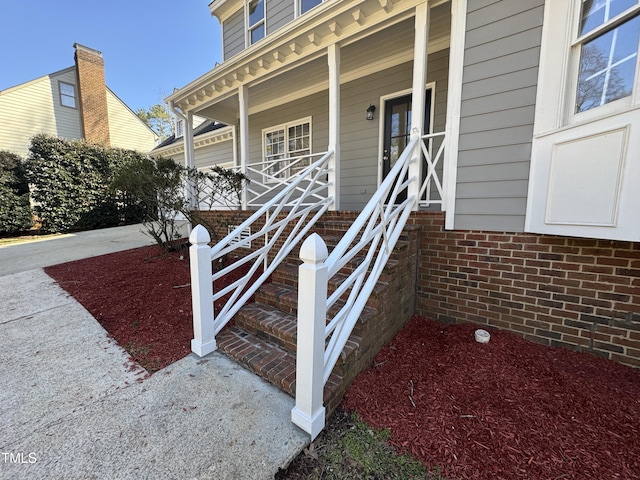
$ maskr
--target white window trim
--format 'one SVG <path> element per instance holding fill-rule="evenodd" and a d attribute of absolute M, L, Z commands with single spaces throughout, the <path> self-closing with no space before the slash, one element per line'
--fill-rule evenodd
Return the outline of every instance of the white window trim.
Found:
<path fill-rule="evenodd" d="M 580 113 L 575 113 L 575 100 L 579 70 L 579 48 L 585 36 L 577 38 L 580 21 L 581 0 L 547 0 L 545 4 L 536 105 L 534 135 L 542 135 L 570 126 L 606 117 L 631 109 L 637 108 L 640 101 L 640 55 L 638 55 L 636 66 L 636 84 L 632 95 Z M 621 17 L 626 18 L 640 11 L 640 4 L 631 13 L 619 15 L 609 22 L 616 23 Z M 570 27 L 566 28 L 566 18 L 572 18 Z"/>
<path fill-rule="evenodd" d="M 635 194 L 640 180 L 640 159 L 631 152 L 640 151 L 640 135 L 637 128 L 640 117 L 640 65 L 637 58 L 635 83 L 632 95 L 580 113 L 575 113 L 575 98 L 578 78 L 581 40 L 591 38 L 591 34 L 578 38 L 582 0 L 546 0 L 545 5 L 530 169 L 525 232 L 630 241 L 640 241 L 640 226 L 637 221 L 637 213 L 640 209 L 640 198 Z M 575 218 L 566 217 L 561 221 L 550 221 L 562 203 L 554 203 L 553 194 L 554 177 L 559 171 L 553 162 L 565 160 L 569 163 L 577 157 L 556 157 L 558 151 L 573 142 L 586 146 L 591 139 L 618 132 L 626 132 L 614 146 L 621 155 L 609 168 L 618 169 L 619 181 L 616 188 L 599 191 L 597 187 L 593 188 L 593 196 L 586 202 L 603 200 L 612 207 L 610 224 L 590 222 L 590 217 L 576 213 Z M 640 10 L 640 5 L 610 20 L 614 23 L 630 17 Z M 584 149 L 585 164 L 596 162 L 600 159 Z M 567 192 L 579 192 L 583 183 L 569 183 Z M 599 185 L 598 176 L 585 177 L 590 185 Z M 606 170 L 606 174 L 613 178 L 614 170 Z M 588 211 L 588 206 L 570 208 Z"/>
<path fill-rule="evenodd" d="M 77 90 L 76 85 L 60 80 L 58 82 L 59 97 L 59 101 L 61 106 L 67 108 L 77 109 L 78 105 L 78 101 Z M 72 87 L 73 91 L 73 96 L 66 95 L 62 93 L 62 85 L 66 85 Z M 63 102 L 63 98 L 73 98 L 74 104 L 73 106 L 69 105 L 65 105 Z"/>
<path fill-rule="evenodd" d="M 244 5 L 244 9 L 245 15 L 244 14 L 245 34 L 245 47 L 247 48 L 254 44 L 251 43 L 251 33 L 257 26 L 258 28 L 261 24 L 264 28 L 264 36 L 259 40 L 254 43 L 257 43 L 263 39 L 267 36 L 267 24 L 266 20 L 267 6 L 267 0 L 263 0 L 263 15 L 262 20 L 252 25 L 250 23 L 250 18 L 249 5 L 251 2 L 251 0 L 247 0 Z"/>
<path fill-rule="evenodd" d="M 285 123 L 262 129 L 262 134 L 261 138 L 262 146 L 262 162 L 267 161 L 266 145 L 265 138 L 268 133 L 277 131 L 278 130 L 284 130 L 285 134 L 285 147 L 286 149 L 285 158 L 290 158 L 290 153 L 288 147 L 288 142 L 289 138 L 288 133 L 288 128 L 308 123 L 309 125 L 309 155 L 313 155 L 313 138 L 312 117 L 311 116 L 291 121 Z M 279 181 L 270 179 L 269 177 L 263 176 L 263 183 L 279 183 Z"/>

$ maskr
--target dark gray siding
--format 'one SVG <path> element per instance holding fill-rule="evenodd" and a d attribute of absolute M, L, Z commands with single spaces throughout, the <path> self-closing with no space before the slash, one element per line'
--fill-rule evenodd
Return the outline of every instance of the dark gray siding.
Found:
<path fill-rule="evenodd" d="M 270 34 L 294 19 L 294 2 L 291 0 L 267 0 L 266 5 L 266 18 L 267 34 Z"/>
<path fill-rule="evenodd" d="M 223 44 L 224 60 L 227 60 L 241 51 L 245 48 L 245 42 L 244 19 L 243 10 L 241 9 L 226 20 L 223 25 Z"/>
<path fill-rule="evenodd" d="M 500 231 L 523 231 L 524 227 L 538 69 L 544 0 L 524 0 L 511 2 L 496 0 L 469 0 L 467 16 L 457 180 L 455 229 L 478 229 Z"/>

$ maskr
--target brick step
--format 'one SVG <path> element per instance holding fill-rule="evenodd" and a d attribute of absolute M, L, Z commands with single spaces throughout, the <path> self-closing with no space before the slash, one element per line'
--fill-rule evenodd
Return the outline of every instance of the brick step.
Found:
<path fill-rule="evenodd" d="M 274 272 L 271 277 L 272 282 L 283 284 L 293 288 L 297 291 L 298 277 L 299 267 L 288 263 L 282 263 Z M 379 280 L 380 285 L 374 289 L 373 295 L 379 293 L 382 288 L 388 284 L 393 274 L 399 263 L 398 261 L 389 260 Z M 330 293 L 334 292 L 348 277 L 348 274 L 341 271 L 329 280 L 328 288 Z"/>
<path fill-rule="evenodd" d="M 272 306 L 259 303 L 251 303 L 242 307 L 235 317 L 235 325 L 240 328 L 293 354 L 297 353 L 297 318 Z M 336 369 L 346 365 L 350 356 L 361 346 L 361 338 L 358 334 L 357 325 L 345 346 L 337 363 Z M 375 315 L 375 312 L 367 311 L 363 316 Z M 339 375 L 343 374 L 342 370 L 338 370 Z"/>
<path fill-rule="evenodd" d="M 255 302 L 265 304 L 280 310 L 294 317 L 297 315 L 297 296 L 298 298 L 297 286 L 272 281 L 261 286 L 255 294 Z M 379 306 L 379 298 L 388 287 L 386 282 L 378 281 L 371 295 L 367 301 L 366 306 L 360 320 L 362 323 L 376 313 L 376 310 Z M 336 276 L 330 283 L 329 293 L 333 292 L 340 282 L 345 280 L 347 276 L 341 277 Z M 330 318 L 344 305 L 345 297 L 332 307 L 329 312 Z"/>
<path fill-rule="evenodd" d="M 218 348 L 228 356 L 291 396 L 295 398 L 296 359 L 295 355 L 236 326 L 229 326 L 221 331 L 216 338 Z M 344 390 L 342 378 L 335 372 L 335 368 L 324 387 L 323 399 L 325 406 L 333 405 L 337 406 L 336 401 L 332 401 L 335 396 Z"/>

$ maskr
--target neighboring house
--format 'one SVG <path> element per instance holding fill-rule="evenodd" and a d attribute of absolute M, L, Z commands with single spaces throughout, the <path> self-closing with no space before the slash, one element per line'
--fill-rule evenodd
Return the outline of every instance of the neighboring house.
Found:
<path fill-rule="evenodd" d="M 75 66 L 67 68 L 10 88 L 0 91 L 0 149 L 14 152 L 25 158 L 28 154 L 30 139 L 37 134 L 45 134 L 70 139 L 82 139 L 102 145 L 147 152 L 156 146 L 159 138 L 144 122 L 105 85 L 104 64 L 101 52 L 75 43 Z"/>
<path fill-rule="evenodd" d="M 422 1 L 416 0 L 214 0 L 209 8 L 222 25 L 224 63 L 169 96 L 167 101 L 188 123 L 195 114 L 236 127 L 235 151 L 224 144 L 212 144 L 211 158 L 228 155 L 226 162 L 246 169 L 261 162 L 304 154 L 334 151 L 332 180 L 337 190 L 333 210 L 362 210 L 412 135 L 442 132 L 444 139 L 429 141 L 432 152 L 442 140 L 445 154 L 434 171 L 442 185 L 441 195 L 437 184 L 418 204 L 410 221 L 423 226 L 418 260 L 417 313 L 446 321 L 470 321 L 510 330 L 547 345 L 566 346 L 640 367 L 640 80 L 638 50 L 640 31 L 640 2 L 636 1 L 525 0 L 517 1 L 481 0 Z M 200 140 L 185 128 L 186 164 L 195 165 L 192 145 Z"/>

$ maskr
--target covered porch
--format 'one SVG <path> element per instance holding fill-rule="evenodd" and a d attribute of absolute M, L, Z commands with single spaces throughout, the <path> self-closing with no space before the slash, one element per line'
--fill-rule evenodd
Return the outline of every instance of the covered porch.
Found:
<path fill-rule="evenodd" d="M 195 166 L 192 120 L 194 115 L 213 119 L 234 127 L 232 158 L 220 158 L 220 163 L 232 164 L 252 180 L 236 206 L 244 210 L 259 208 L 293 180 L 305 168 L 322 157 L 327 157 L 326 175 L 319 178 L 318 195 L 331 199 L 330 210 L 362 211 L 412 137 L 423 137 L 414 154 L 422 159 L 413 163 L 409 175 L 421 180 L 408 185 L 410 195 L 419 193 L 419 201 L 415 208 L 446 209 L 447 201 L 454 189 L 447 186 L 456 182 L 450 166 L 455 162 L 458 121 L 454 109 L 446 107 L 459 103 L 462 49 L 452 32 L 464 28 L 464 15 L 455 13 L 460 9 L 456 0 L 435 2 L 367 0 L 355 3 L 323 3 L 311 12 L 231 58 L 169 97 L 170 107 L 185 121 L 185 164 Z"/>

